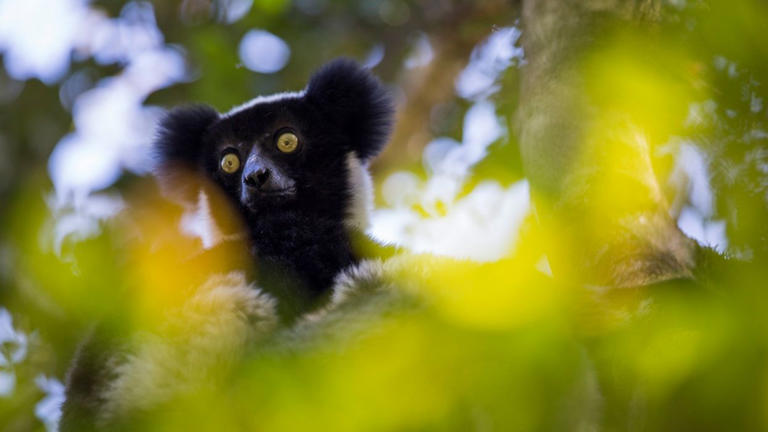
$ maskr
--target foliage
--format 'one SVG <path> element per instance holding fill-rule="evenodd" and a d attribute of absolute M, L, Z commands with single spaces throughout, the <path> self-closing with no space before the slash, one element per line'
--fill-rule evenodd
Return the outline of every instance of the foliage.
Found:
<path fill-rule="evenodd" d="M 61 391 L 45 377 L 62 379 L 76 346 L 96 320 L 120 336 L 153 329 L 164 321 L 164 311 L 184 301 L 185 291 L 210 275 L 242 264 L 242 245 L 232 244 L 207 255 L 199 239 L 182 236 L 177 230 L 183 209 L 161 199 L 147 175 L 152 125 L 164 106 L 203 100 L 224 111 L 254 96 L 301 88 L 312 69 L 341 54 L 370 64 L 399 97 L 398 127 L 388 151 L 375 166 L 379 226 L 398 227 L 396 239 L 417 252 L 436 251 L 490 262 L 412 256 L 406 272 L 380 289 L 402 300 L 385 306 L 358 304 L 360 313 L 342 314 L 310 331 L 281 330 L 269 341 L 253 345 L 217 384 L 182 395 L 129 425 L 142 430 L 426 430 L 767 430 L 768 392 L 765 283 L 768 246 L 768 108 L 768 46 L 762 41 L 768 9 L 761 0 L 664 2 L 658 23 L 616 21 L 590 30 L 596 47 L 577 59 L 589 73 L 585 88 L 604 113 L 625 113 L 651 136 L 653 162 L 682 230 L 722 253 L 702 249 L 696 279 L 625 290 L 581 285 L 549 274 L 543 244 L 553 244 L 552 233 L 543 232 L 514 191 L 524 177 L 515 134 L 521 70 L 527 64 L 517 41 L 518 6 L 503 2 L 380 0 L 375 1 L 191 0 L 148 3 L 117 0 L 65 3 L 92 18 L 67 50 L 67 69 L 57 78 L 20 74 L 10 53 L 14 43 L 7 30 L 11 0 L 0 3 L 0 204 L 0 422 L 3 430 L 40 430 L 56 415 L 49 402 Z M 252 29 L 267 30 L 290 46 L 290 60 L 274 74 L 249 71 L 239 49 L 244 36 Z M 87 142 L 61 177 L 55 167 L 66 164 L 71 142 Z M 99 43 L 96 23 L 126 37 Z M 71 183 L 78 173 L 102 183 Z M 166 54 L 154 63 L 140 56 L 149 52 Z M 591 130 L 600 137 L 613 135 L 596 123 Z M 112 164 L 116 171 L 98 175 L 100 167 Z M 450 234 L 460 239 L 456 244 L 442 242 Z"/>

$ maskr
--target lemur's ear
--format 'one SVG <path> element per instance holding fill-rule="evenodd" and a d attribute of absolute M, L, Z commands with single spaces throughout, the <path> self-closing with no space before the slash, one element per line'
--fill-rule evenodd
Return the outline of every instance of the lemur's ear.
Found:
<path fill-rule="evenodd" d="M 202 149 L 202 137 L 211 124 L 219 118 L 219 113 L 207 105 L 192 105 L 175 108 L 168 112 L 160 122 L 155 147 L 158 165 L 175 164 L 180 164 L 192 167 L 198 162 Z"/>
<path fill-rule="evenodd" d="M 200 184 L 192 184 L 192 173 L 197 172 L 203 151 L 203 137 L 208 128 L 219 118 L 219 113 L 209 106 L 201 105 L 192 105 L 175 108 L 168 112 L 160 122 L 154 146 L 155 166 L 155 172 L 162 188 L 173 195 L 183 199 L 196 199 Z"/>
<path fill-rule="evenodd" d="M 386 143 L 392 128 L 394 111 L 392 99 L 381 83 L 367 70 L 357 65 L 354 61 L 347 59 L 338 59 L 327 64 L 312 76 L 306 90 L 306 99 L 329 117 L 329 121 L 341 128 L 348 134 L 352 148 L 361 160 L 366 161 L 378 154 Z"/>

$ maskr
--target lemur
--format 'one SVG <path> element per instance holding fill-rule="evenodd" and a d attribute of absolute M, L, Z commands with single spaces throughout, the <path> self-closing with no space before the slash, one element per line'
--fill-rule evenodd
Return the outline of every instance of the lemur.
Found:
<path fill-rule="evenodd" d="M 281 316 L 291 318 L 310 306 L 327 292 L 339 271 L 357 262 L 370 244 L 363 233 L 371 204 L 371 183 L 366 164 L 385 146 L 393 121 L 393 104 L 387 91 L 370 73 L 349 60 L 340 59 L 329 63 L 313 75 L 304 91 L 258 97 L 222 115 L 207 106 L 180 107 L 170 112 L 162 122 L 156 147 L 159 158 L 159 174 L 182 167 L 193 170 L 216 184 L 239 210 L 248 231 L 249 242 L 258 270 L 258 285 L 277 298 Z"/>
<path fill-rule="evenodd" d="M 390 95 L 376 78 L 352 61 L 343 59 L 330 62 L 313 75 L 303 91 L 258 97 L 222 115 L 207 105 L 194 105 L 173 109 L 161 120 L 155 145 L 158 179 L 194 197 L 200 185 L 211 185 L 241 214 L 256 271 L 254 280 L 246 280 L 241 273 L 214 276 L 191 292 L 189 300 L 179 309 L 167 311 L 168 322 L 149 332 L 131 335 L 128 341 L 115 341 L 96 331 L 82 344 L 69 372 L 61 427 L 62 431 L 108 428 L 134 419 L 136 413 L 145 412 L 205 376 L 213 375 L 250 341 L 254 333 L 268 333 L 282 322 L 284 328 L 303 315 L 328 303 L 335 279 L 343 292 L 356 283 L 356 275 L 365 280 L 365 251 L 378 245 L 363 234 L 372 204 L 372 187 L 366 164 L 384 147 L 392 127 L 394 110 Z M 189 171 L 206 181 L 192 184 L 174 181 L 174 172 Z M 393 248 L 377 248 L 377 253 L 392 254 Z M 166 329 L 189 326 L 182 332 Z"/>

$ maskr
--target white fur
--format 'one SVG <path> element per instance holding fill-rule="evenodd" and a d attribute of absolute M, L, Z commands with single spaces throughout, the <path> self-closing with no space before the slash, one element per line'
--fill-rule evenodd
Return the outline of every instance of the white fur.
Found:
<path fill-rule="evenodd" d="M 357 156 L 354 152 L 350 152 L 347 156 L 347 166 L 349 174 L 349 181 L 352 193 L 352 200 L 345 223 L 349 226 L 363 230 L 368 229 L 373 208 L 373 185 L 371 177 L 366 166 Z"/>
<path fill-rule="evenodd" d="M 213 218 L 208 197 L 204 191 L 200 190 L 198 194 L 198 200 L 193 210 L 186 211 L 182 216 L 180 229 L 183 233 L 200 238 L 204 248 L 208 249 L 221 241 L 223 234 Z"/>
<path fill-rule="evenodd" d="M 201 189 L 198 195 L 198 200 L 195 206 L 188 208 L 182 216 L 180 223 L 180 230 L 186 234 L 200 239 L 204 249 L 210 249 L 222 242 L 243 239 L 246 234 L 242 233 L 224 234 L 214 218 L 213 217 L 208 195 Z"/>
<path fill-rule="evenodd" d="M 271 95 L 256 97 L 245 103 L 234 107 L 222 117 L 229 117 L 248 109 L 258 104 L 275 102 L 286 99 L 297 99 L 303 97 L 306 91 L 302 90 L 303 91 L 289 92 L 283 92 Z"/>
<path fill-rule="evenodd" d="M 403 253 L 385 260 L 375 259 L 363 260 L 358 264 L 341 272 L 336 276 L 330 301 L 324 309 L 336 309 L 357 299 L 369 297 L 374 294 L 386 292 L 390 294 L 412 292 L 418 292 L 418 286 L 429 280 L 431 269 L 447 260 L 423 255 L 412 255 Z"/>
<path fill-rule="evenodd" d="M 274 300 L 248 283 L 241 272 L 212 276 L 181 306 L 167 312 L 164 323 L 153 331 L 135 335 L 125 354 L 114 356 L 109 366 L 115 378 L 101 395 L 105 407 L 99 412 L 100 426 L 108 426 L 111 422 L 157 406 L 175 397 L 201 390 L 220 381 L 234 362 L 241 358 L 244 347 L 272 335 L 278 324 Z M 414 281 L 417 285 L 429 277 L 424 265 L 429 260 L 420 260 L 415 265 L 410 256 L 398 256 L 387 260 L 366 260 L 342 272 L 337 276 L 330 301 L 325 307 L 303 317 L 292 327 L 277 335 L 278 343 L 293 350 L 330 340 L 350 338 L 367 331 L 371 323 L 388 312 L 413 302 L 416 288 L 407 286 Z"/>
<path fill-rule="evenodd" d="M 303 316 L 291 331 L 289 342 L 299 346 L 308 340 L 321 341 L 355 334 L 369 327 L 371 319 L 392 310 L 417 301 L 419 286 L 429 279 L 429 267 L 434 262 L 423 257 L 417 258 L 403 254 L 384 260 L 365 260 L 343 271 L 337 275 L 330 300 L 324 307 Z"/>
<path fill-rule="evenodd" d="M 244 275 L 238 271 L 224 275 L 211 276 L 183 305 L 168 312 L 162 325 L 154 331 L 136 335 L 131 343 L 132 349 L 121 358 L 115 358 L 115 378 L 102 396 L 105 403 L 105 409 L 100 413 L 102 422 L 154 406 L 177 395 L 211 384 L 235 361 L 248 342 L 266 336 L 276 327 L 277 319 L 274 300 L 246 282 Z"/>

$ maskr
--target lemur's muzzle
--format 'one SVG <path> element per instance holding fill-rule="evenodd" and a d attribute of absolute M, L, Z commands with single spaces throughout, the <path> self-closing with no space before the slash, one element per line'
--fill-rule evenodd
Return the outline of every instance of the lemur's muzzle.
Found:
<path fill-rule="evenodd" d="M 242 186 L 241 201 L 248 206 L 253 206 L 260 199 L 267 196 L 281 196 L 286 197 L 295 194 L 295 182 L 289 177 L 275 164 L 267 157 L 261 155 L 255 148 L 247 159 L 242 176 Z"/>

